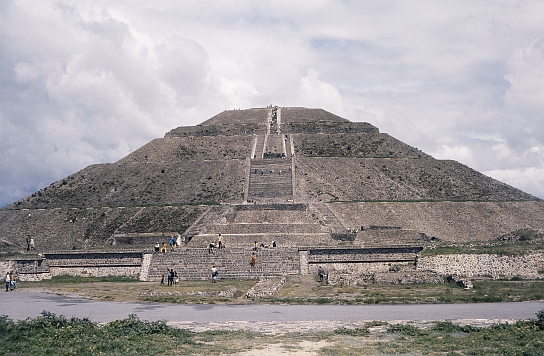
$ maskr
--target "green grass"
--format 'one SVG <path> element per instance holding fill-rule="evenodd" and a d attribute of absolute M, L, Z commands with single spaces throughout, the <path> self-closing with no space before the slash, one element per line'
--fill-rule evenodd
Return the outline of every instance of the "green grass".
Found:
<path fill-rule="evenodd" d="M 137 299 L 148 302 L 169 303 L 186 304 L 184 303 L 199 304 L 231 303 L 244 295 L 252 287 L 258 282 L 254 279 L 247 280 L 245 279 L 218 279 L 218 283 L 212 283 L 208 280 L 195 280 L 181 281 L 178 287 L 161 287 L 152 291 L 157 292 L 164 292 L 172 295 L 160 295 L 154 296 L 142 295 Z M 188 293 L 197 292 L 208 292 L 225 291 L 231 288 L 237 288 L 233 298 L 213 296 L 191 295 Z"/>
<path fill-rule="evenodd" d="M 291 276 L 276 296 L 248 299 L 244 297 L 246 292 L 258 282 L 255 280 L 219 279 L 217 283 L 212 283 L 208 280 L 196 280 L 180 281 L 179 287 L 160 286 L 158 282 L 143 282 L 121 277 L 81 277 L 59 276 L 52 279 L 38 282 L 18 282 L 19 289 L 40 289 L 70 295 L 85 296 L 92 299 L 112 301 L 141 301 L 165 303 L 189 303 L 194 304 L 235 303 L 306 304 L 326 304 L 441 303 L 514 302 L 544 300 L 544 280 L 523 280 L 519 278 L 505 279 L 479 278 L 472 281 L 474 289 L 466 290 L 454 283 L 397 285 L 377 284 L 343 286 L 323 285 L 314 279 L 300 276 Z M 201 293 L 224 291 L 232 288 L 237 289 L 234 297 L 225 298 L 211 295 L 207 296 Z"/>
<path fill-rule="evenodd" d="M 421 253 L 421 257 L 431 256 L 453 254 L 486 254 L 509 255 L 521 255 L 525 254 L 529 251 L 539 251 L 544 250 L 544 244 L 542 240 L 530 242 L 522 242 L 500 241 L 495 240 L 481 243 L 461 244 L 439 244 L 429 245 L 433 248 L 427 247 Z"/>
<path fill-rule="evenodd" d="M 497 280 L 481 278 L 473 281 L 474 289 L 466 290 L 454 283 L 397 285 L 378 284 L 343 286 L 321 285 L 317 282 L 311 287 L 301 282 L 299 278 L 293 277 L 286 283 L 275 297 L 262 297 L 261 301 L 269 303 L 306 304 L 369 304 L 392 303 L 462 303 L 495 302 L 526 301 L 544 300 L 544 280 Z"/>
<path fill-rule="evenodd" d="M 429 355 L 544 355 L 544 310 L 537 313 L 537 318 L 512 324 L 497 324 L 487 327 L 460 326 L 449 322 L 436 322 L 431 328 L 422 328 L 413 324 L 400 324 L 392 325 L 382 322 L 371 322 L 360 328 L 342 328 L 329 332 L 303 333 L 289 333 L 281 335 L 269 335 L 257 332 L 216 330 L 197 333 L 168 326 L 164 321 L 150 322 L 141 320 L 135 315 L 102 326 L 87 319 L 68 319 L 45 311 L 37 318 L 18 321 L 11 320 L 4 316 L 0 317 L 0 355 L 209 355 L 235 354 L 250 350 L 265 354 L 266 348 L 271 347 L 281 350 L 300 350 L 303 343 L 314 345 L 321 342 L 316 354 L 323 355 L 384 355 L 388 354 Z M 375 326 L 382 327 L 382 331 L 371 331 Z"/>

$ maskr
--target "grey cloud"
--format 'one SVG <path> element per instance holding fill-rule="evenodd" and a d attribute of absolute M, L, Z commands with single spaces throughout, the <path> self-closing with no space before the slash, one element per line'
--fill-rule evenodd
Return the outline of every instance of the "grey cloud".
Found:
<path fill-rule="evenodd" d="M 116 1 L 70 2 L 61 0 L 29 3 L 6 1 L 0 3 L 0 125 L 0 207 L 93 163 L 112 162 L 172 128 L 200 122 L 225 109 L 273 104 L 323 106 L 351 120 L 368 121 L 402 140 L 440 158 L 454 158 L 544 198 L 544 182 L 536 177 L 544 169 L 543 88 L 542 1 L 529 1 L 520 6 L 509 3 L 462 1 L 458 2 L 392 1 L 273 2 L 269 3 L 228 2 Z"/>

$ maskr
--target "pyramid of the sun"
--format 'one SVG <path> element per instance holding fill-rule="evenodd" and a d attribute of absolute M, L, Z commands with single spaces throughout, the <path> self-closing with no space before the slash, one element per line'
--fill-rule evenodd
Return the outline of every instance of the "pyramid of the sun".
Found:
<path fill-rule="evenodd" d="M 92 165 L 0 210 L 0 238 L 5 244 L 23 247 L 27 236 L 33 236 L 42 249 L 76 249 L 105 246 L 130 247 L 151 246 L 162 236 L 180 233 L 187 247 L 204 247 L 221 233 L 229 246 L 252 246 L 254 241 L 267 244 L 274 240 L 281 246 L 354 246 L 420 243 L 431 240 L 448 241 L 464 241 L 489 240 L 522 228 L 544 229 L 544 204 L 540 199 L 486 176 L 455 161 L 436 159 L 384 133 L 368 123 L 352 122 L 320 109 L 270 107 L 244 110 L 225 111 L 196 126 L 176 128 L 113 164 Z"/>

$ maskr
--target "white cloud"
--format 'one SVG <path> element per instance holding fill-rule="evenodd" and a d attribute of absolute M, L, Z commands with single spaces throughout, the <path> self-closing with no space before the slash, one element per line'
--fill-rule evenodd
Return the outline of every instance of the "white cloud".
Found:
<path fill-rule="evenodd" d="M 543 2 L 535 0 L 520 3 L 464 0 L 455 2 L 401 1 L 346 1 L 206 2 L 98 0 L 94 1 L 53 0 L 7 0 L 0 3 L 0 172 L 0 207 L 93 163 L 112 162 L 176 126 L 196 124 L 226 109 L 275 105 L 320 107 L 355 121 L 369 121 L 381 130 L 440 158 L 452 158 L 484 172 L 516 172 L 505 177 L 529 192 L 544 197 L 544 183 L 535 177 L 544 167 L 544 81 Z"/>
<path fill-rule="evenodd" d="M 318 79 L 318 74 L 314 68 L 309 68 L 306 77 L 302 78 L 299 92 L 298 101 L 302 104 L 299 106 L 314 107 L 318 107 L 335 113 L 342 114 L 342 97 L 337 88 L 330 84 Z"/>
<path fill-rule="evenodd" d="M 544 197 L 544 168 L 531 167 L 526 169 L 516 170 L 512 169 L 488 171 L 483 173 L 496 179 L 539 197 Z"/>
<path fill-rule="evenodd" d="M 455 146 L 451 147 L 447 145 L 442 145 L 439 151 L 433 152 L 429 152 L 432 156 L 438 159 L 450 159 L 458 161 L 463 163 L 469 166 L 474 166 L 474 161 L 473 154 L 470 148 L 466 146 Z"/>

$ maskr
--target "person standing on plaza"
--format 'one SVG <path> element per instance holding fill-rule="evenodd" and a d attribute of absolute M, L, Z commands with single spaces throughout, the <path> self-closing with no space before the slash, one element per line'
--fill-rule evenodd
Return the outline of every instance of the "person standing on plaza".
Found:
<path fill-rule="evenodd" d="M 318 274 L 320 282 L 322 283 L 324 278 L 324 271 L 321 265 L 320 267 L 319 265 L 318 270 Z"/>
<path fill-rule="evenodd" d="M 251 265 L 253 267 L 255 267 L 256 261 L 256 257 L 255 253 L 252 253 L 251 258 L 250 266 Z"/>
<path fill-rule="evenodd" d="M 215 265 L 213 265 L 213 267 L 209 270 L 211 271 L 212 283 L 216 283 L 218 272 L 218 271 Z"/>
<path fill-rule="evenodd" d="M 9 272 L 6 275 L 5 279 L 6 289 L 5 291 L 7 292 L 10 291 L 11 284 L 11 280 Z"/>
<path fill-rule="evenodd" d="M 10 289 L 12 292 L 15 288 L 16 290 L 16 283 L 15 276 L 13 272 L 11 272 L 10 275 Z"/>

